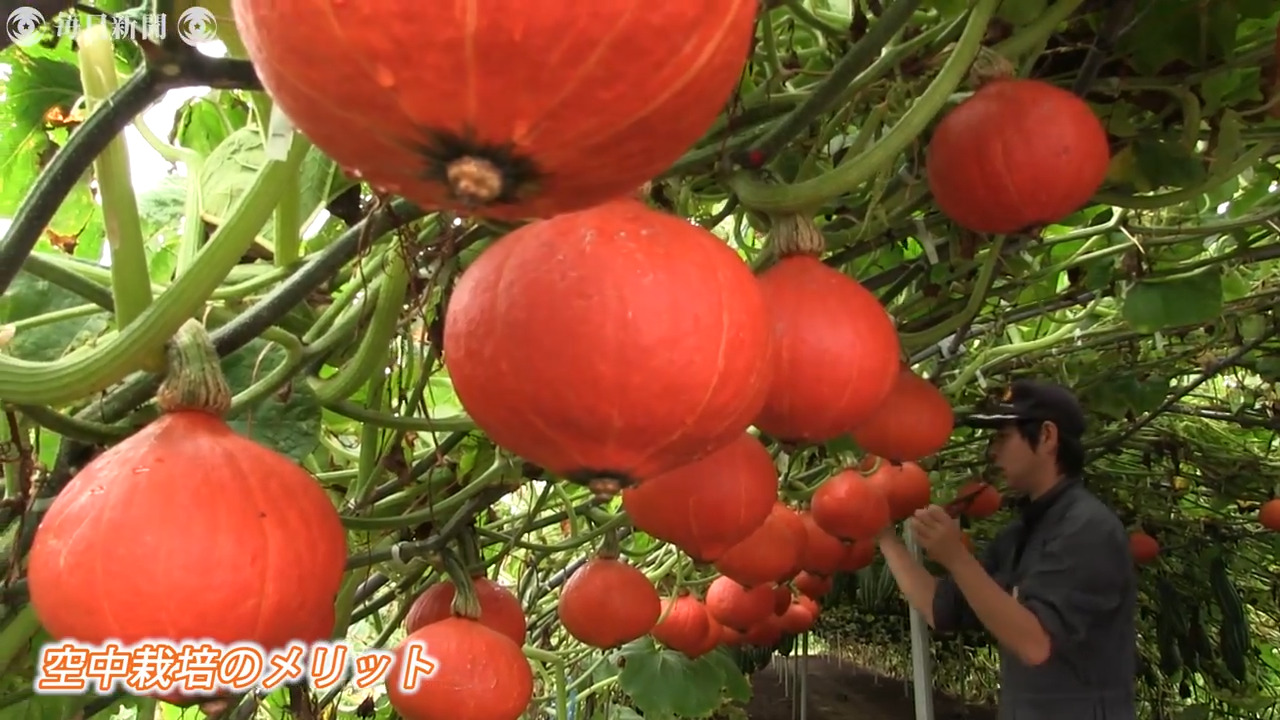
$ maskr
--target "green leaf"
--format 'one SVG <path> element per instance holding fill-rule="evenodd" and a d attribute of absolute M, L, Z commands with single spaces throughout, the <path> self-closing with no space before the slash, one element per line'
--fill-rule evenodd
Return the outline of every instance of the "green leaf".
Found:
<path fill-rule="evenodd" d="M 1205 180 L 1207 172 L 1201 159 L 1183 145 L 1170 141 L 1139 136 L 1132 143 L 1138 170 L 1153 187 L 1170 187 L 1187 188 L 1197 186 Z"/>
<path fill-rule="evenodd" d="M 170 142 L 182 147 L 187 148 L 206 158 L 219 146 L 234 129 L 243 126 L 248 117 L 248 112 L 243 103 L 237 102 L 227 105 L 216 102 L 213 95 L 194 98 L 186 103 L 177 111 L 173 128 L 170 135 Z"/>
<path fill-rule="evenodd" d="M 20 359 L 36 361 L 51 361 L 63 356 L 70 350 L 98 337 L 111 322 L 108 314 L 100 310 L 91 314 L 70 317 L 49 323 L 33 324 L 22 323 L 44 314 L 88 304 L 85 300 L 53 284 L 24 272 L 19 274 L 5 294 L 0 297 L 0 324 L 19 323 L 15 336 L 5 351 Z"/>
<path fill-rule="evenodd" d="M 75 65 L 62 61 L 56 53 L 37 48 L 16 48 L 7 58 L 11 73 L 0 89 L 4 101 L 0 103 L 0 217 L 12 218 L 43 166 L 59 148 L 54 136 L 66 136 L 67 130 L 47 124 L 45 115 L 55 110 L 65 116 L 70 114 L 73 105 L 82 93 L 79 72 Z M 96 210 L 85 178 L 75 186 L 49 225 L 48 230 L 59 235 L 74 236 L 86 229 Z"/>
<path fill-rule="evenodd" d="M 722 690 L 726 699 L 739 704 L 747 704 L 752 698 L 753 694 L 750 682 L 746 676 L 726 651 L 722 649 L 718 649 L 706 656 L 707 662 L 715 666 L 722 675 Z"/>
<path fill-rule="evenodd" d="M 144 232 L 147 237 L 154 237 L 157 233 L 177 230 L 185 209 L 187 187 L 186 178 L 170 175 L 161 180 L 154 188 L 143 193 L 137 199 Z"/>
<path fill-rule="evenodd" d="M 708 715 L 721 705 L 722 675 L 714 661 L 707 660 L 707 655 L 694 661 L 675 651 L 657 648 L 650 638 L 642 638 L 624 647 L 621 652 L 625 665 L 619 676 L 619 687 L 629 695 L 635 707 L 646 717 L 669 717 L 696 718 Z"/>
<path fill-rule="evenodd" d="M 294 381 L 250 407 L 244 408 L 240 415 L 229 419 L 229 425 L 238 432 L 300 462 L 319 446 L 322 414 L 319 401 L 310 385 L 304 381 Z M 239 393 L 265 378 L 287 360 L 287 355 L 281 347 L 258 338 L 223 360 L 223 370 L 234 392 Z"/>
<path fill-rule="evenodd" d="M 1152 333 L 1171 328 L 1210 323 L 1221 315 L 1223 307 L 1223 283 L 1221 270 L 1215 266 L 1203 271 L 1170 279 L 1138 281 L 1130 287 L 1123 301 L 1122 314 L 1126 322 L 1135 330 L 1142 333 Z"/>
<path fill-rule="evenodd" d="M 201 170 L 200 177 L 203 211 L 212 221 L 221 221 L 228 216 L 236 201 L 251 184 L 265 161 L 265 152 L 260 134 L 255 127 L 247 126 L 232 132 L 211 154 Z M 303 160 L 298 183 L 302 216 L 304 221 L 332 197 L 351 186 L 352 182 L 346 179 L 333 161 L 313 146 Z M 274 227 L 270 224 L 262 230 L 262 238 L 269 240 L 273 237 Z"/>

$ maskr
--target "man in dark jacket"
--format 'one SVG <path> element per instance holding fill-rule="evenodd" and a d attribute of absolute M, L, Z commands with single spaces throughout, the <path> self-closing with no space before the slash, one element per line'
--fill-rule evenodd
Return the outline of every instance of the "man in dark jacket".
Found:
<path fill-rule="evenodd" d="M 967 417 L 967 425 L 995 430 L 989 456 L 1018 498 L 1018 517 L 999 533 L 978 560 L 968 551 L 956 519 L 937 505 L 919 511 L 907 523 L 919 545 L 949 574 L 936 579 L 914 558 L 890 528 L 879 539 L 880 549 L 905 598 L 937 632 L 984 627 L 997 641 L 1001 654 L 1000 720 L 1133 720 L 1136 716 L 1134 693 L 1136 652 L 1135 619 L 1136 581 L 1125 528 L 1115 514 L 1082 485 L 1084 414 L 1071 392 L 1054 385 L 1019 380 L 992 411 Z"/>

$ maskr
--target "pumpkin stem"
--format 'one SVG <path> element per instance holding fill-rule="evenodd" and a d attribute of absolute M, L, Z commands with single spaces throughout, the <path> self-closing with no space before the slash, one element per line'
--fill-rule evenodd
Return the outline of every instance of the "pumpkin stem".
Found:
<path fill-rule="evenodd" d="M 977 90 L 994 81 L 1013 79 L 1016 75 L 1016 69 L 1010 61 L 995 51 L 986 47 L 982 47 L 970 68 L 968 79 L 970 86 Z"/>
<path fill-rule="evenodd" d="M 460 559 L 470 577 L 484 577 L 486 570 L 486 564 L 475 537 L 474 528 L 465 528 L 458 534 L 458 543 Z"/>
<path fill-rule="evenodd" d="M 221 368 L 220 359 L 209 335 L 202 323 L 190 318 L 177 331 L 167 347 L 167 374 L 156 394 L 157 404 L 162 412 L 196 411 L 224 417 L 231 407 L 232 392 Z"/>
<path fill-rule="evenodd" d="M 793 214 L 773 217 L 768 241 L 779 258 L 797 255 L 805 255 L 819 257 L 825 252 L 826 246 L 824 235 L 808 216 Z"/>
<path fill-rule="evenodd" d="M 615 528 L 609 527 L 604 531 L 602 545 L 597 554 L 598 557 L 605 559 L 617 559 L 620 555 L 620 547 L 618 535 Z"/>
<path fill-rule="evenodd" d="M 441 553 L 444 560 L 446 571 L 455 589 L 455 593 L 451 608 L 454 615 L 458 617 L 474 620 L 481 619 L 481 608 L 475 592 L 472 577 L 456 554 L 446 550 Z"/>

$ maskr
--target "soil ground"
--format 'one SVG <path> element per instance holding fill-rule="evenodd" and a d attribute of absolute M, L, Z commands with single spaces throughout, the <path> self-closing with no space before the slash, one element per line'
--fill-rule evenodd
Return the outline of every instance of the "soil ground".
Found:
<path fill-rule="evenodd" d="M 915 716 L 914 703 L 907 683 L 879 675 L 827 656 L 809 656 L 807 663 L 807 712 L 804 720 L 912 720 Z M 752 677 L 753 699 L 746 709 L 750 720 L 800 720 L 799 704 L 789 696 L 785 675 L 792 675 L 791 684 L 798 687 L 791 695 L 798 694 L 799 657 L 786 659 L 775 656 L 769 666 Z M 993 708 L 966 705 L 935 692 L 934 702 L 935 720 L 996 720 L 996 713 Z M 786 663 L 790 669 L 781 668 Z"/>

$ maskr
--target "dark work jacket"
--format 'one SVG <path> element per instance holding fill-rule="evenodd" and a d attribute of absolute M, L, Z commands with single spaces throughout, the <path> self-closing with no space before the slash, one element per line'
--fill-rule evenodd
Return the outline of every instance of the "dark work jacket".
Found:
<path fill-rule="evenodd" d="M 1037 616 L 1051 639 L 1051 657 L 1040 666 L 1029 666 L 1002 648 L 999 711 L 999 720 L 1135 720 L 1136 637 L 1135 632 L 1136 579 L 1125 529 L 1117 516 L 1077 480 L 1065 480 L 1037 501 L 1022 503 L 1019 517 L 1001 531 L 983 553 L 982 563 L 991 577 Z M 940 632 L 983 627 L 950 576 L 939 579 L 933 605 L 934 628 Z"/>

